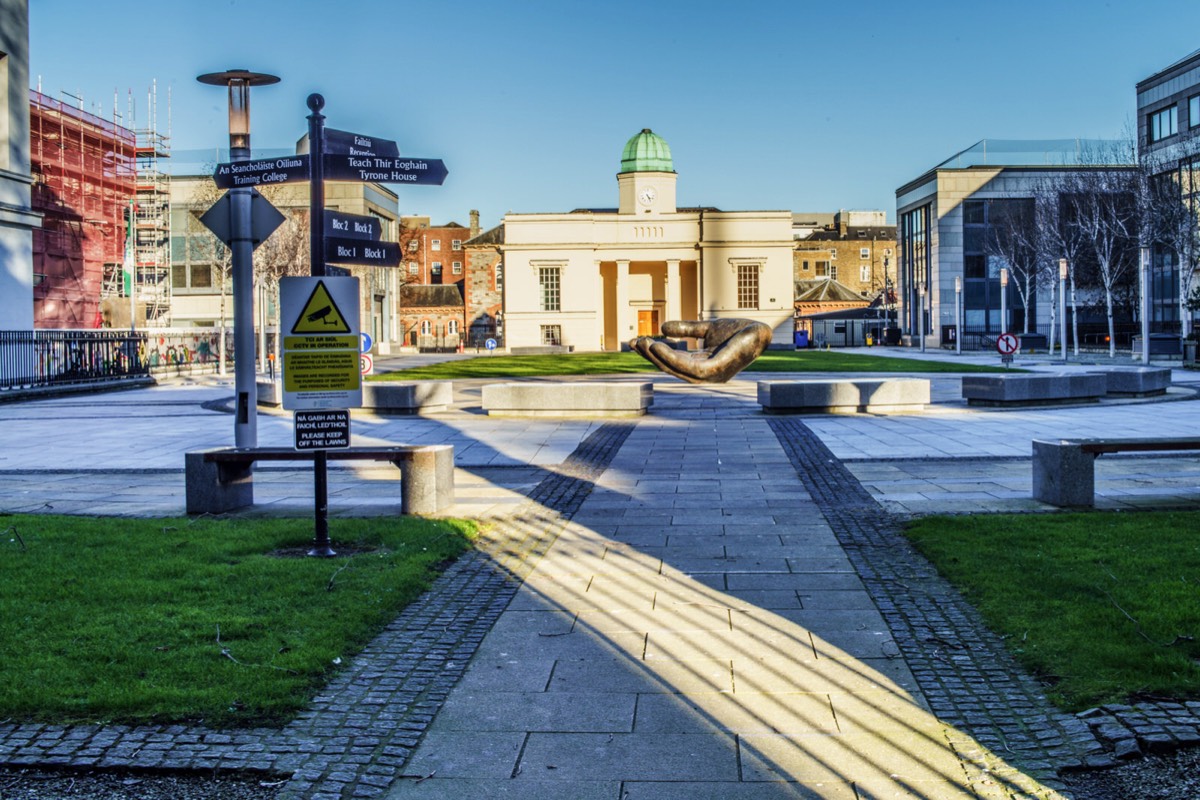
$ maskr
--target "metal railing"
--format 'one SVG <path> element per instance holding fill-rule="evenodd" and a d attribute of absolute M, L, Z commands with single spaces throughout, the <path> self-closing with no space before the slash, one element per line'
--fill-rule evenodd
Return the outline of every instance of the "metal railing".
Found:
<path fill-rule="evenodd" d="M 56 330 L 0 331 L 0 392 L 43 387 L 98 384 L 138 377 L 202 374 L 220 371 L 220 330 L 208 328 L 195 329 L 95 330 Z M 224 359 L 227 370 L 232 370 L 234 355 L 232 328 L 225 335 Z M 267 353 L 273 352 L 275 332 L 270 330 L 265 336 Z"/>
<path fill-rule="evenodd" d="M 93 384 L 149 376 L 148 368 L 141 354 L 147 338 L 144 332 L 101 330 L 76 331 L 60 330 L 34 330 L 30 331 L 0 331 L 0 391 L 77 384 Z"/>

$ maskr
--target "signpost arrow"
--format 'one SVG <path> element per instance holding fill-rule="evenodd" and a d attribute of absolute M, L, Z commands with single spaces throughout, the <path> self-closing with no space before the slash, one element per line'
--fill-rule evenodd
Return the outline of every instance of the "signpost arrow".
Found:
<path fill-rule="evenodd" d="M 375 156 L 395 158 L 399 157 L 398 144 L 394 141 L 339 130 L 326 127 L 324 131 L 325 135 L 325 153 L 330 154 L 340 154 L 356 156 Z"/>
<path fill-rule="evenodd" d="M 214 171 L 213 178 L 218 188 L 227 189 L 243 187 L 306 181 L 310 179 L 310 157 L 306 154 L 270 159 L 262 159 L 243 162 L 219 163 Z"/>
<path fill-rule="evenodd" d="M 287 218 L 255 189 L 251 189 L 251 237 L 254 248 L 266 240 Z M 228 246 L 232 240 L 232 227 L 230 209 L 232 201 L 227 193 L 221 197 L 212 207 L 200 217 L 200 221 L 220 240 Z"/>
<path fill-rule="evenodd" d="M 372 157 L 363 157 L 340 154 L 325 154 L 323 161 L 325 179 L 400 184 L 441 185 L 449 172 L 441 159 Z"/>
<path fill-rule="evenodd" d="M 375 241 L 381 240 L 382 228 L 381 220 L 376 217 L 324 210 L 324 232 L 327 237 L 339 237 L 361 239 Z"/>
<path fill-rule="evenodd" d="M 332 263 L 382 267 L 396 267 L 400 260 L 400 248 L 398 243 L 390 242 L 375 242 L 361 239 L 334 237 L 325 237 L 325 260 Z"/>

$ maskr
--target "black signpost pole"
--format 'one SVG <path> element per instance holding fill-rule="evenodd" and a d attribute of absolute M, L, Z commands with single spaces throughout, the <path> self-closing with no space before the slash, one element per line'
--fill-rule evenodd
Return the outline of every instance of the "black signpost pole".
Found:
<path fill-rule="evenodd" d="M 322 95 L 315 93 L 307 97 L 307 104 L 312 113 L 309 117 L 309 145 L 311 164 L 310 185 L 310 274 L 315 277 L 325 276 L 324 207 L 325 203 L 324 190 L 324 125 L 325 117 L 320 113 L 325 103 Z"/>
<path fill-rule="evenodd" d="M 310 274 L 315 277 L 325 277 L 324 206 L 324 116 L 320 113 L 324 105 L 324 98 L 315 92 L 307 98 L 307 104 L 312 112 L 309 117 L 309 143 L 311 164 L 310 183 Z M 331 557 L 336 555 L 330 544 L 328 529 L 327 452 L 319 448 L 314 455 L 314 473 L 315 531 L 313 547 L 309 552 L 308 556 Z"/>

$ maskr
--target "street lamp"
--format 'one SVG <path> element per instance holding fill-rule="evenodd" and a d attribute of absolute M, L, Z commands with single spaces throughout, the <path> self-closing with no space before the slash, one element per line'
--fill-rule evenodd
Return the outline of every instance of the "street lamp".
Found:
<path fill-rule="evenodd" d="M 1143 363 L 1148 365 L 1150 361 L 1149 328 L 1149 315 L 1150 310 L 1149 297 L 1149 272 L 1151 257 L 1150 247 L 1142 246 L 1140 250 L 1140 261 L 1141 309 L 1141 328 L 1142 350 L 1141 359 Z"/>
<path fill-rule="evenodd" d="M 919 307 L 918 311 L 919 327 L 920 352 L 925 353 L 925 301 L 926 289 L 923 282 L 918 285 Z"/>
<path fill-rule="evenodd" d="M 1064 258 L 1059 260 L 1058 264 L 1059 268 L 1059 279 L 1060 283 L 1059 290 L 1060 342 L 1060 350 L 1065 363 L 1067 359 L 1067 325 L 1065 309 L 1065 290 L 1068 271 L 1068 260 Z"/>
<path fill-rule="evenodd" d="M 961 313 L 962 276 L 955 276 L 955 310 L 954 314 L 955 326 L 955 333 L 956 355 L 961 355 L 961 342 L 962 336 Z"/>
<path fill-rule="evenodd" d="M 253 250 L 251 227 L 251 187 L 229 189 L 231 267 L 234 299 L 235 421 L 235 445 L 240 448 L 257 446 L 256 413 L 257 398 L 256 383 L 253 278 L 252 264 Z M 232 162 L 250 161 L 250 87 L 277 83 L 280 79 L 276 76 L 236 69 L 200 75 L 197 80 L 203 84 L 228 87 L 230 158 Z"/>
<path fill-rule="evenodd" d="M 1001 308 L 1000 333 L 1005 333 L 1009 331 L 1007 306 L 1007 300 L 1009 277 L 1008 268 L 1001 268 L 999 273 L 1000 279 L 1001 294 L 1000 301 Z"/>

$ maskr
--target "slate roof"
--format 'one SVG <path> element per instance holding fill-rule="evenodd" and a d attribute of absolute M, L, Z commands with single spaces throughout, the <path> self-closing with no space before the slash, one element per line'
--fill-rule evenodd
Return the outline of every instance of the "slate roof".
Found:
<path fill-rule="evenodd" d="M 811 303 L 828 302 L 855 302 L 866 303 L 867 299 L 843 284 L 833 279 L 821 278 L 809 280 L 796 280 L 795 285 L 795 301 Z"/>

